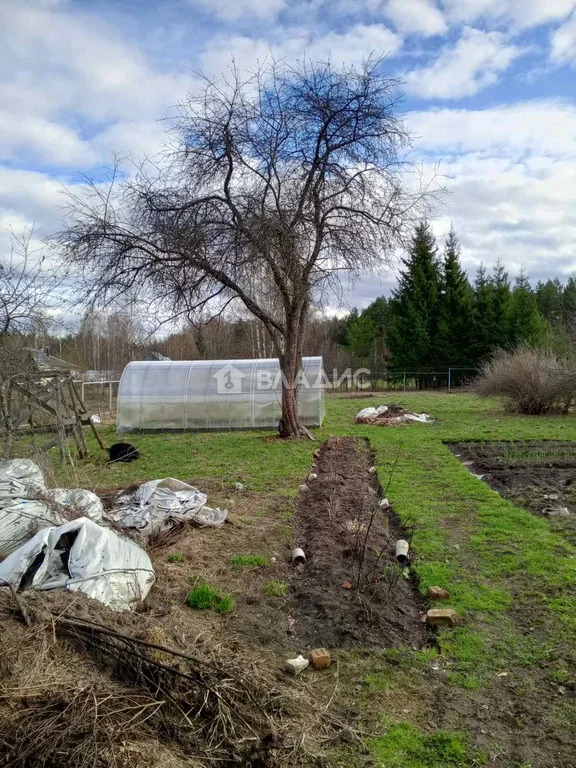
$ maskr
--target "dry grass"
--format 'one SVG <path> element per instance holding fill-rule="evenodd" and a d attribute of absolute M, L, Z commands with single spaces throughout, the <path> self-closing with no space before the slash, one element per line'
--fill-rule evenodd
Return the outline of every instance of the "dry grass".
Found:
<path fill-rule="evenodd" d="M 557 355 L 550 350 L 523 345 L 513 350 L 498 349 L 489 361 L 485 363 L 479 376 L 474 383 L 474 391 L 481 396 L 504 396 L 511 411 L 530 415 L 536 415 L 560 411 L 567 412 L 576 396 L 576 364 L 572 361 Z"/>
<path fill-rule="evenodd" d="M 26 602 L 33 624 L 28 628 L 22 623 L 19 609 L 7 593 L 0 594 L 0 753 L 10 768 L 89 768 L 145 768 L 193 768 L 206 765 L 238 764 L 263 768 L 300 763 L 302 755 L 291 715 L 302 708 L 294 706 L 289 692 L 281 692 L 268 671 L 215 648 L 212 654 L 205 640 L 198 647 L 182 652 L 151 638 L 144 640 L 134 632 L 139 617 L 132 617 L 133 627 L 130 633 L 113 625 L 93 622 L 75 615 L 74 604 L 79 597 L 26 595 Z"/>

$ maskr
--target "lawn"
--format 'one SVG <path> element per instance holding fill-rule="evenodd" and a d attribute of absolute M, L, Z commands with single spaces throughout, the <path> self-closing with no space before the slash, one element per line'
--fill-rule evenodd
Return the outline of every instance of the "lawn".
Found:
<path fill-rule="evenodd" d="M 341 652 L 338 665 L 339 687 L 334 705 L 351 718 L 366 737 L 368 756 L 352 744 L 335 748 L 332 765 L 365 765 L 367 760 L 384 768 L 439 768 L 495 765 L 510 768 L 567 768 L 576 764 L 573 727 L 576 716 L 576 550 L 550 528 L 548 521 L 508 502 L 467 471 L 445 443 L 472 440 L 576 440 L 576 417 L 527 417 L 504 414 L 497 401 L 479 400 L 465 394 L 405 394 L 393 394 L 394 401 L 415 411 L 432 413 L 435 423 L 383 428 L 352 424 L 353 415 L 368 401 L 329 398 L 324 429 L 314 430 L 319 441 L 332 434 L 368 437 L 381 483 L 401 521 L 413 527 L 414 570 L 423 594 L 430 585 L 444 586 L 452 593 L 448 604 L 462 616 L 461 625 L 438 634 L 438 648 L 402 652 L 383 649 L 381 653 Z M 234 503 L 236 481 L 244 484 L 255 516 L 244 518 L 246 525 L 257 525 L 279 499 L 285 526 L 289 526 L 289 508 L 309 470 L 315 445 L 309 441 L 283 442 L 264 432 L 133 435 L 142 458 L 135 463 L 106 466 L 104 457 L 77 464 L 74 470 L 55 469 L 56 479 L 61 484 L 105 490 L 166 475 L 193 481 L 223 503 Z M 236 560 L 236 578 L 252 578 L 258 567 Z M 113 427 L 100 430 L 107 445 L 116 439 Z"/>

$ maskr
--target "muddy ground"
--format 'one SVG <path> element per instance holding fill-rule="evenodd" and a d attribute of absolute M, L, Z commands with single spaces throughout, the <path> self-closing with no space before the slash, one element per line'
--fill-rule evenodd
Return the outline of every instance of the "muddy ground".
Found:
<path fill-rule="evenodd" d="M 472 473 L 479 475 L 495 490 L 518 506 L 524 507 L 533 513 L 547 518 L 552 529 L 556 530 L 572 543 L 576 545 L 576 443 L 564 441 L 502 441 L 498 442 L 462 442 L 451 445 L 451 449 Z"/>
<path fill-rule="evenodd" d="M 321 448 L 311 471 L 319 476 L 309 483 L 309 490 L 301 496 L 295 512 L 293 545 L 306 549 L 307 565 L 296 568 L 291 586 L 295 636 L 300 643 L 311 646 L 375 648 L 408 647 L 418 650 L 430 642 L 430 636 L 420 618 L 426 609 L 408 572 L 395 562 L 395 543 L 410 536 L 401 526 L 390 508 L 380 508 L 381 490 L 376 473 L 371 474 L 372 458 L 367 441 L 350 438 L 330 438 Z"/>

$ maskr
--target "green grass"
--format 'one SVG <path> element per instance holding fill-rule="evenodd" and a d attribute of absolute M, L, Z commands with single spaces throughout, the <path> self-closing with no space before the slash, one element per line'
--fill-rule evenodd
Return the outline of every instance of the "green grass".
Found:
<path fill-rule="evenodd" d="M 181 553 L 173 553 L 168 556 L 167 561 L 170 563 L 179 563 L 184 561 L 184 555 Z"/>
<path fill-rule="evenodd" d="M 321 441 L 332 434 L 369 438 L 380 480 L 402 522 L 414 525 L 412 566 L 423 594 L 431 584 L 446 587 L 452 595 L 442 606 L 455 608 L 464 619 L 457 628 L 440 631 L 437 648 L 424 658 L 402 654 L 381 660 L 382 667 L 366 685 L 402 695 L 402 674 L 389 675 L 395 664 L 404 664 L 424 692 L 428 689 L 431 664 L 440 665 L 445 683 L 458 695 L 472 697 L 488 694 L 503 669 L 511 680 L 530 674 L 550 675 L 540 683 L 548 687 L 553 676 L 573 678 L 574 659 L 569 655 L 576 646 L 576 549 L 551 528 L 548 521 L 513 505 L 471 474 L 451 452 L 447 443 L 463 441 L 501 441 L 576 440 L 576 416 L 523 416 L 504 413 L 497 400 L 480 400 L 468 395 L 392 393 L 371 400 L 369 404 L 394 401 L 417 412 L 426 411 L 434 416 L 434 424 L 415 424 L 402 428 L 382 428 L 353 424 L 353 416 L 367 401 L 328 398 L 325 427 L 314 432 Z M 98 454 L 92 436 L 87 437 L 97 460 L 77 463 L 74 472 L 57 468 L 57 483 L 77 487 L 118 487 L 168 475 L 193 481 L 202 489 L 202 480 L 218 478 L 226 492 L 237 480 L 246 484 L 260 509 L 266 509 L 268 500 L 283 501 L 289 514 L 300 484 L 308 474 L 315 442 L 266 440 L 266 432 L 132 435 L 142 457 L 138 462 L 105 466 L 105 455 Z M 378 766 L 408 768 L 477 765 L 465 739 L 440 732 L 424 733 L 431 715 L 415 722 L 391 727 L 370 745 Z M 117 438 L 110 426 L 99 431 L 108 445 Z M 531 618 L 529 624 L 518 622 L 518 611 Z M 553 720 L 560 729 L 566 718 L 563 713 Z M 509 453 L 513 460 L 521 449 L 511 445 Z M 543 659 L 550 663 L 549 671 L 541 670 Z M 238 567 L 254 567 L 260 564 L 242 562 Z"/>
<path fill-rule="evenodd" d="M 269 581 L 264 584 L 263 589 L 264 594 L 270 597 L 281 597 L 287 595 L 288 586 L 285 582 L 281 581 Z"/>
<path fill-rule="evenodd" d="M 256 555 L 234 555 L 230 561 L 233 568 L 237 569 L 246 568 L 251 568 L 264 567 L 269 565 L 269 560 L 266 556 Z"/>
<path fill-rule="evenodd" d="M 451 733 L 439 730 L 431 734 L 424 734 L 408 722 L 389 724 L 385 733 L 371 741 L 371 749 L 383 768 L 421 768 L 470 768 L 483 765 L 486 756 L 472 749 L 467 735 Z"/>
<path fill-rule="evenodd" d="M 234 609 L 234 601 L 231 595 L 223 594 L 218 588 L 206 583 L 194 586 L 187 596 L 187 603 L 192 608 L 202 610 L 212 610 L 221 613 L 231 613 Z"/>

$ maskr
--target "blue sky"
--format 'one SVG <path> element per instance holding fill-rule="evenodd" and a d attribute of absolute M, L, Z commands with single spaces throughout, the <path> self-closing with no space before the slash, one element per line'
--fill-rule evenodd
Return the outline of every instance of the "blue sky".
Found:
<path fill-rule="evenodd" d="M 414 135 L 414 155 L 431 174 L 438 163 L 449 192 L 433 223 L 440 242 L 453 222 L 462 241 L 464 262 L 472 277 L 481 259 L 491 265 L 499 256 L 513 275 L 524 265 L 533 281 L 551 276 L 568 277 L 576 268 L 576 0 L 158 0 L 0 0 L 0 247 L 7 244 L 7 231 L 35 226 L 38 239 L 62 226 L 62 185 L 77 182 L 82 172 L 97 172 L 117 153 L 136 156 L 157 151 L 164 137 L 160 119 L 181 96 L 195 88 L 197 69 L 216 76 L 234 56 L 239 66 L 249 68 L 270 54 L 293 59 L 305 56 L 353 64 L 373 52 L 387 55 L 389 72 L 403 78 L 405 120 Z M 358 282 L 350 291 L 349 304 L 363 305 L 394 284 L 394 267 L 386 273 Z"/>

